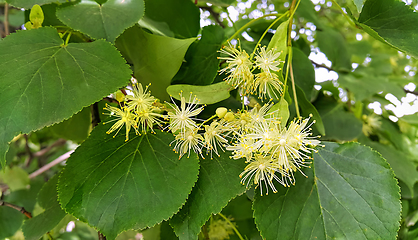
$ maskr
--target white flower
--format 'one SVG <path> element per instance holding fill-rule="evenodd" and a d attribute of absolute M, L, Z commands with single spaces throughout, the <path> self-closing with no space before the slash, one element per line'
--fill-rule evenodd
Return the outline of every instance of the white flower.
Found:
<path fill-rule="evenodd" d="M 141 126 L 142 132 L 146 132 L 146 131 L 148 128 L 152 130 L 150 131 L 153 131 L 153 125 L 156 124 L 161 127 L 161 124 L 164 122 L 159 119 L 163 117 L 161 114 L 157 113 L 154 112 L 154 108 L 152 107 L 147 108 L 149 109 L 145 109 L 139 112 L 137 112 L 137 116 L 136 117 L 139 124 Z"/>
<path fill-rule="evenodd" d="M 184 155 L 187 153 L 187 157 L 191 156 L 190 155 L 191 150 L 192 150 L 196 153 L 201 155 L 202 158 L 204 158 L 202 154 L 202 150 L 204 138 L 197 132 L 199 130 L 196 128 L 192 129 L 189 129 L 185 131 L 187 132 L 182 132 L 176 136 L 174 141 L 176 142 L 173 150 L 177 153 L 179 154 L 179 159 Z"/>
<path fill-rule="evenodd" d="M 181 101 L 180 108 L 175 104 L 168 103 L 174 110 L 176 112 L 167 112 L 170 119 L 170 130 L 174 133 L 178 130 L 185 133 L 189 129 L 193 129 L 197 127 L 196 123 L 193 117 L 199 114 L 203 111 L 203 107 L 198 107 L 199 100 L 194 95 L 193 99 L 191 93 L 189 99 L 187 106 L 186 105 L 186 99 L 180 94 Z"/>
<path fill-rule="evenodd" d="M 137 112 L 141 112 L 146 110 L 151 107 L 154 102 L 156 101 L 155 97 L 151 96 L 151 95 L 147 90 L 149 86 L 150 85 L 147 86 L 145 90 L 143 90 L 143 86 L 139 83 L 137 83 L 132 86 L 133 97 L 132 95 L 126 95 L 125 99 L 130 101 L 127 103 L 129 110 L 133 110 Z"/>
<path fill-rule="evenodd" d="M 278 78 L 277 74 L 271 72 L 265 71 L 256 74 L 254 85 L 255 84 L 254 88 L 256 89 L 258 88 L 259 97 L 260 99 L 271 98 L 275 97 L 275 99 L 279 99 L 279 97 L 282 93 L 283 88 L 282 87 L 282 83 Z"/>
<path fill-rule="evenodd" d="M 229 151 L 233 151 L 233 155 L 232 158 L 235 159 L 246 158 L 248 162 L 252 158 L 253 154 L 253 152 L 257 149 L 254 149 L 254 141 L 253 139 L 242 136 L 240 137 L 239 137 L 237 142 L 233 145 L 228 146 L 225 148 Z"/>
<path fill-rule="evenodd" d="M 278 165 L 273 161 L 270 156 L 255 155 L 255 159 L 251 160 L 251 161 L 246 167 L 244 171 L 240 174 L 240 178 L 242 178 L 241 183 L 247 187 L 248 188 L 252 178 L 253 182 L 256 186 L 256 189 L 259 185 L 260 189 L 261 195 L 263 195 L 263 181 L 266 188 L 266 195 L 268 195 L 268 188 L 270 187 L 275 194 L 277 191 L 272 181 L 274 179 L 281 184 L 286 186 L 283 181 L 274 173 L 279 171 L 282 175 L 286 175 L 286 173 L 280 170 Z"/>
<path fill-rule="evenodd" d="M 223 152 L 223 146 L 229 142 L 225 138 L 224 131 L 224 127 L 221 123 L 217 121 L 213 121 L 210 125 L 205 125 L 205 131 L 204 136 L 206 149 L 211 152 L 211 159 L 212 157 L 212 152 L 216 152 L 214 153 L 219 156 L 218 149 L 218 145 Z"/>
<path fill-rule="evenodd" d="M 220 70 L 221 75 L 224 72 L 230 75 L 224 80 L 229 84 L 236 88 L 241 85 L 241 83 L 253 80 L 253 75 L 251 71 L 253 67 L 252 63 L 250 60 L 248 55 L 245 50 L 241 50 L 241 48 L 238 49 L 234 47 L 229 43 L 229 46 L 225 46 L 220 52 L 226 54 L 226 57 L 219 57 L 219 59 L 226 60 L 228 66 Z"/>
<path fill-rule="evenodd" d="M 279 69 L 278 66 L 282 61 L 280 61 L 279 57 L 281 53 L 282 52 L 275 52 L 275 49 L 272 49 L 266 52 L 266 47 L 264 46 L 260 48 L 255 57 L 255 62 L 256 66 L 264 71 L 269 72 L 270 70 L 272 71 L 276 71 L 276 72 L 280 71 L 280 67 Z"/>

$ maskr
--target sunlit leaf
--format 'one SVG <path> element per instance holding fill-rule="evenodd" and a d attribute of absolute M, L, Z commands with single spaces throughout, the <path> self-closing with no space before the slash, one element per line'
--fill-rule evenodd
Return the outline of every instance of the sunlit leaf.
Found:
<path fill-rule="evenodd" d="M 230 94 L 229 93 L 233 88 L 225 82 L 221 82 L 206 86 L 199 86 L 179 84 L 180 85 L 172 85 L 167 88 L 167 92 L 174 98 L 178 100 L 181 100 L 180 96 L 181 92 L 185 92 L 187 96 L 190 92 L 191 93 L 196 96 L 199 100 L 199 104 L 211 104 L 216 103 L 229 98 Z"/>
<path fill-rule="evenodd" d="M 96 39 L 105 39 L 110 42 L 113 42 L 126 29 L 133 25 L 141 19 L 144 14 L 144 1 L 142 0 L 129 1 L 117 0 L 109 0 L 105 3 L 101 5 L 92 0 L 84 0 L 77 4 L 59 8 L 56 13 L 57 17 L 65 24 L 74 29 L 84 33 Z"/>
<path fill-rule="evenodd" d="M 27 133 L 61 121 L 70 117 L 84 107 L 99 100 L 123 86 L 129 81 L 131 72 L 115 48 L 103 40 L 90 43 L 70 43 L 66 47 L 54 28 L 42 27 L 42 28 L 26 31 L 21 31 L 10 35 L 0 42 L 0 100 L 5 104 L 0 110 L 0 162 L 4 165 L 4 157 L 8 147 L 7 143 L 20 132 Z"/>
<path fill-rule="evenodd" d="M 66 0 L 9 0 L 5 1 L 7 2 L 11 5 L 18 8 L 30 9 L 31 8 L 36 4 L 41 5 L 52 3 L 64 3 L 68 1 Z"/>
<path fill-rule="evenodd" d="M 364 5 L 361 13 L 358 19 L 358 24 L 361 28 L 372 36 L 398 49 L 406 52 L 418 58 L 418 47 L 415 40 L 418 36 L 418 31 L 416 27 L 418 24 L 418 13 L 417 13 L 403 2 L 396 0 L 367 0 Z"/>

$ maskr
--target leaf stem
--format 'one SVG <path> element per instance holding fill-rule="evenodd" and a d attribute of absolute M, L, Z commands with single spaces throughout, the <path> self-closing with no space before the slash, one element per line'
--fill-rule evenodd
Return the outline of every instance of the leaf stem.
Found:
<path fill-rule="evenodd" d="M 4 8 L 4 22 L 3 20 L 4 30 L 5 36 L 9 35 L 9 24 L 8 17 L 9 13 L 8 12 L 9 8 L 9 4 L 7 3 L 5 3 Z"/>
<path fill-rule="evenodd" d="M 72 32 L 70 31 L 67 36 L 65 43 L 66 47 L 67 46 L 69 41 L 72 34 Z"/>
<path fill-rule="evenodd" d="M 271 27 L 279 21 L 279 20 L 288 15 L 289 11 L 287 11 L 279 17 L 279 15 L 277 15 L 277 17 L 268 27 L 264 32 L 255 46 L 255 47 L 251 55 L 250 56 L 250 60 L 252 59 L 255 53 L 258 46 L 261 42 L 267 33 L 270 28 L 273 28 Z"/>
<path fill-rule="evenodd" d="M 296 88 L 294 80 L 292 65 L 292 64 L 293 63 L 289 62 L 290 69 L 290 73 L 292 85 L 293 93 L 295 104 L 296 113 L 298 118 L 300 118 L 300 114 L 299 109 L 297 98 L 296 92 Z"/>
<path fill-rule="evenodd" d="M 267 14 L 258 18 L 256 18 L 247 23 L 239 29 L 229 38 L 224 42 L 221 44 L 224 45 L 229 42 L 233 39 L 241 32 L 247 28 L 252 24 L 257 21 L 263 18 L 271 16 L 279 16 L 279 14 Z"/>
<path fill-rule="evenodd" d="M 218 213 L 221 217 L 225 219 L 225 221 L 227 221 L 231 226 L 239 238 L 240 240 L 244 240 L 244 239 L 235 226 L 228 218 L 221 213 Z"/>
<path fill-rule="evenodd" d="M 212 116 L 200 124 L 198 128 L 200 129 L 203 125 L 204 124 L 208 122 L 214 118 L 218 116 L 216 114 Z"/>

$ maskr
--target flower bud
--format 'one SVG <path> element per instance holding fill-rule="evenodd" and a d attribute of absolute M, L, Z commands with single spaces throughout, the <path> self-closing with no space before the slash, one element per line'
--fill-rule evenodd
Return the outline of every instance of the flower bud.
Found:
<path fill-rule="evenodd" d="M 216 114 L 219 118 L 223 118 L 226 114 L 228 110 L 224 107 L 220 107 L 216 109 Z"/>
<path fill-rule="evenodd" d="M 230 121 L 234 120 L 235 118 L 233 113 L 231 112 L 227 112 L 224 117 L 225 120 Z"/>

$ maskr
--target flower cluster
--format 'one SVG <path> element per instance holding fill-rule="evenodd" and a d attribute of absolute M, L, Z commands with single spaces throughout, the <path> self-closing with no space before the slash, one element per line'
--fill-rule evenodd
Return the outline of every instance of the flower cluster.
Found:
<path fill-rule="evenodd" d="M 214 153 L 219 156 L 219 150 L 232 152 L 231 159 L 245 159 L 247 166 L 240 175 L 242 184 L 248 187 L 253 183 L 261 189 L 261 194 L 271 188 L 273 192 L 277 192 L 273 179 L 286 187 L 295 183 L 294 174 L 297 170 L 303 174 L 300 168 L 309 166 L 310 155 L 314 147 L 321 143 L 316 137 L 311 137 L 311 126 L 315 121 L 309 123 L 310 117 L 304 119 L 300 118 L 293 120 L 287 128 L 278 117 L 278 110 L 272 111 L 273 102 L 252 109 L 233 112 L 221 107 L 216 110 L 216 114 L 206 120 L 201 120 L 197 118 L 204 108 L 197 97 L 191 94 L 186 98 L 180 93 L 178 106 L 172 98 L 172 103 L 161 104 L 145 89 L 139 84 L 135 84 L 132 88 L 132 95 L 125 96 L 120 108 L 107 105 L 106 109 L 116 118 L 107 122 L 117 121 L 108 131 L 109 134 L 116 131 L 116 135 L 125 124 L 126 130 L 126 141 L 129 140 L 129 132 L 132 127 L 137 134 L 148 131 L 153 131 L 153 126 L 157 125 L 162 129 L 169 129 L 173 134 L 175 138 L 170 145 L 174 144 L 174 151 L 179 154 L 179 159 L 186 154 L 188 158 L 192 151 L 198 154 L 203 158 L 203 153 L 206 148 L 206 154 L 212 157 Z M 168 120 L 166 128 L 162 125 L 166 123 L 161 119 Z M 162 112 L 168 112 L 164 116 Z"/>
<path fill-rule="evenodd" d="M 272 181 L 274 179 L 285 187 L 295 183 L 294 176 L 294 172 L 299 171 L 303 174 L 300 168 L 308 166 L 309 162 L 305 162 L 305 160 L 311 160 L 310 153 L 314 151 L 311 147 L 319 145 L 320 141 L 315 137 L 311 137 L 310 128 L 315 121 L 308 124 L 310 117 L 306 119 L 296 119 L 291 122 L 288 128 L 282 126 L 280 121 L 277 117 L 277 111 L 268 112 L 273 104 L 267 104 L 258 109 L 255 108 L 250 111 L 245 111 L 236 113 L 233 120 L 229 121 L 237 127 L 235 143 L 225 148 L 233 152 L 232 158 L 236 159 L 245 158 L 248 164 L 244 171 L 240 174 L 242 184 L 244 184 L 248 187 L 252 181 L 256 186 L 260 186 L 261 194 L 263 194 L 262 185 L 264 183 L 267 193 L 269 186 L 275 193 L 277 191 Z"/>
<path fill-rule="evenodd" d="M 204 122 L 198 125 L 197 121 L 200 119 L 193 118 L 203 111 L 203 107 L 198 105 L 199 101 L 196 96 L 192 96 L 192 92 L 186 104 L 186 98 L 180 92 L 180 107 L 175 104 L 168 103 L 174 111 L 172 112 L 168 112 L 168 116 L 170 120 L 169 128 L 175 136 L 175 141 L 174 151 L 178 153 L 180 158 L 187 153 L 189 158 L 191 150 L 192 150 L 203 158 L 203 148 L 206 148 L 207 154 L 215 152 L 216 155 L 219 155 L 218 148 L 223 150 L 223 146 L 227 143 L 225 132 L 224 121 L 213 120 L 209 125 L 204 125 Z"/>
<path fill-rule="evenodd" d="M 260 99 L 271 98 L 275 97 L 277 100 L 282 92 L 282 83 L 279 79 L 278 73 L 280 70 L 279 65 L 283 62 L 279 58 L 281 52 L 277 52 L 276 49 L 271 49 L 267 51 L 265 46 L 259 48 L 255 56 L 255 60 L 254 62 L 244 49 L 243 51 L 240 46 L 236 47 L 232 46 L 229 42 L 229 45 L 220 50 L 225 56 L 218 58 L 226 61 L 227 66 L 219 71 L 221 73 L 225 73 L 229 75 L 224 80 L 229 84 L 236 88 L 240 87 L 245 94 L 257 92 Z M 254 74 L 254 70 L 259 72 Z"/>
<path fill-rule="evenodd" d="M 133 84 L 132 91 L 132 95 L 126 95 L 122 103 L 121 108 L 119 108 L 106 104 L 105 110 L 107 110 L 111 113 L 103 113 L 105 114 L 116 117 L 111 120 L 103 123 L 116 122 L 107 132 L 109 134 L 116 131 L 115 137 L 125 124 L 126 130 L 126 137 L 125 141 L 129 141 L 129 133 L 131 128 L 135 129 L 136 134 L 140 134 L 140 132 L 146 132 L 149 128 L 152 132 L 154 124 L 161 126 L 162 122 L 161 118 L 163 118 L 162 111 L 155 103 L 157 102 L 155 98 L 147 91 L 148 87 L 144 90 L 141 84 Z"/>
<path fill-rule="evenodd" d="M 380 118 L 377 115 L 373 114 L 371 115 L 363 115 L 362 117 L 363 123 L 362 127 L 362 131 L 365 136 L 369 136 L 375 132 L 376 130 L 380 128 L 381 124 Z"/>
<path fill-rule="evenodd" d="M 208 228 L 209 232 L 208 230 L 209 239 L 217 240 L 221 240 L 228 239 L 230 235 L 234 234 L 234 230 L 235 224 L 232 218 L 228 218 L 228 220 L 217 218 L 219 219 L 213 219 L 213 217 L 211 217 Z"/>

